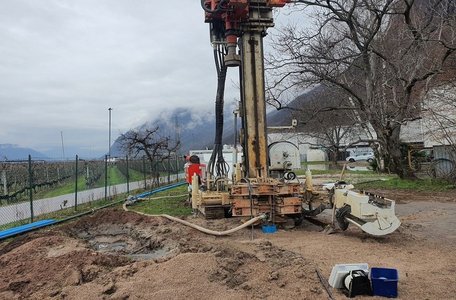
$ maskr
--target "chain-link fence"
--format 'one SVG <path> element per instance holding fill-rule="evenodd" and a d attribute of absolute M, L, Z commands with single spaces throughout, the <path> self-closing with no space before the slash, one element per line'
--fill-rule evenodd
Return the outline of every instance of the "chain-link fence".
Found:
<path fill-rule="evenodd" d="M 89 160 L 81 159 L 77 156 L 72 160 L 37 160 L 29 156 L 28 160 L 6 161 L 0 161 L 0 230 L 1 230 L 47 218 L 62 218 L 77 214 L 112 202 L 115 198 L 124 197 L 132 191 L 152 189 L 161 185 L 172 183 L 183 179 L 183 166 L 185 162 L 182 157 L 176 156 L 163 160 L 151 162 L 145 158 L 132 159 L 128 157 L 118 158 L 111 158 L 105 157 L 99 160 Z"/>

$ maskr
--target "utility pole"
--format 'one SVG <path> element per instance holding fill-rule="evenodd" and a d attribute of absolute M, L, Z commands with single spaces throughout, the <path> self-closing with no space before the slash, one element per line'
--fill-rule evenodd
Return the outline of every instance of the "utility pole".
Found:
<path fill-rule="evenodd" d="M 65 160 L 65 155 L 64 144 L 63 131 L 61 131 L 61 136 L 62 152 L 62 160 Z"/>

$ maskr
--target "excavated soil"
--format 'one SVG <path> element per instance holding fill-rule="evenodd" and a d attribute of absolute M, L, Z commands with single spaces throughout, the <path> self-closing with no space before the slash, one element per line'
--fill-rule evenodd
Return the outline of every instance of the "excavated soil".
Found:
<path fill-rule="evenodd" d="M 456 244 L 456 204 L 454 200 L 436 201 L 412 201 L 416 195 L 410 194 L 409 200 L 397 205 L 397 212 L 403 224 L 399 230 L 388 236 L 376 238 L 363 233 L 357 228 L 351 227 L 346 231 L 328 235 L 322 232 L 322 228 L 306 221 L 298 227 L 286 230 L 280 229 L 276 234 L 264 234 L 258 229 L 244 229 L 228 237 L 215 237 L 206 235 L 188 227 L 160 218 L 147 217 L 117 209 L 107 209 L 65 225 L 25 235 L 0 244 L 0 299 L 328 299 L 328 295 L 317 275 L 317 269 L 327 280 L 335 263 L 367 263 L 372 267 L 391 267 L 399 270 L 399 299 L 454 299 L 456 292 L 456 258 L 454 251 Z M 236 218 L 217 220 L 206 220 L 188 216 L 188 221 L 216 230 L 225 230 L 239 225 L 241 221 Z M 346 299 L 340 290 L 330 289 L 335 299 Z M 318 216 L 324 223 L 330 218 L 328 213 Z M 378 297 L 361 297 L 357 299 L 381 299 Z"/>

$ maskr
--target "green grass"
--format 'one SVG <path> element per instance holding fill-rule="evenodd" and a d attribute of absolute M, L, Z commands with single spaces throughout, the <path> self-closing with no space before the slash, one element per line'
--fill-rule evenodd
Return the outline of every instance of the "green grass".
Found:
<path fill-rule="evenodd" d="M 303 161 L 305 162 L 301 162 L 301 166 L 305 168 L 308 165 L 323 165 L 321 164 L 328 165 L 333 163 L 329 161 L 309 161 L 311 162 Z"/>
<path fill-rule="evenodd" d="M 144 174 L 138 171 L 131 169 L 129 169 L 129 176 L 130 182 L 132 182 L 144 180 Z"/>
<path fill-rule="evenodd" d="M 132 210 L 154 215 L 157 214 L 166 214 L 174 216 L 179 216 L 190 215 L 192 211 L 191 207 L 185 204 L 187 197 L 187 186 L 186 185 L 167 191 L 162 192 L 152 195 L 151 198 L 184 195 L 176 198 L 166 198 L 146 200 L 140 202 L 136 204 L 130 208 Z"/>
<path fill-rule="evenodd" d="M 70 180 L 71 181 L 66 182 L 62 185 L 57 187 L 50 190 L 37 192 L 37 193 L 33 195 L 34 200 L 35 199 L 40 199 L 53 197 L 67 194 L 74 193 L 75 191 L 75 183 L 74 179 Z M 81 174 L 78 178 L 78 191 L 82 191 L 87 189 L 85 182 L 85 176 Z"/>
<path fill-rule="evenodd" d="M 403 190 L 426 191 L 447 191 L 456 189 L 455 185 L 442 180 L 428 179 L 420 179 L 414 180 L 395 178 L 390 178 L 392 179 L 381 181 L 377 181 L 367 182 L 354 185 L 358 189 L 392 189 Z"/>
<path fill-rule="evenodd" d="M 75 184 L 74 180 L 71 180 L 56 188 L 51 190 L 40 192 L 34 194 L 34 199 L 39 199 L 53 197 L 67 194 L 74 193 L 75 189 Z M 109 185 L 115 185 L 125 183 L 127 182 L 126 178 L 116 166 L 110 166 L 108 169 L 108 179 Z M 86 186 L 85 175 L 80 175 L 78 178 L 78 191 L 83 191 L 89 189 L 103 187 L 105 184 L 105 177 L 101 176 L 98 180 L 95 185 L 90 187 Z M 130 170 L 130 182 L 143 180 L 143 174 L 134 170 Z"/>
<path fill-rule="evenodd" d="M 123 183 L 126 183 L 126 178 L 116 166 L 109 166 L 108 169 L 108 181 L 110 185 L 115 185 Z M 104 185 L 104 178 L 103 180 L 103 187 Z"/>

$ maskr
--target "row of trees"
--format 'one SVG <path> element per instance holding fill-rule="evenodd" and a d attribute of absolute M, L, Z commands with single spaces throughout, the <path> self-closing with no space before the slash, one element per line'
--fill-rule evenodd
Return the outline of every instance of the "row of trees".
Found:
<path fill-rule="evenodd" d="M 94 187 L 104 172 L 104 165 L 103 161 L 91 160 L 79 160 L 79 165 L 77 170 L 78 174 L 76 174 L 76 165 L 75 161 L 55 161 L 31 160 L 30 164 L 26 161 L 10 161 L 0 162 L 0 200 L 5 200 L 6 203 L 23 200 L 28 198 L 28 193 L 31 187 L 35 194 L 41 191 L 48 191 L 60 185 L 70 182 L 74 182 L 76 175 L 80 176 L 84 174 L 86 187 Z"/>
<path fill-rule="evenodd" d="M 36 193 L 36 189 L 48 189 L 69 179 L 74 174 L 74 164 L 69 163 L 57 162 L 31 161 L 30 167 L 27 161 L 7 161 L 3 162 L 0 162 L 0 200 L 4 199 L 8 201 L 18 199 L 26 196 L 25 194 L 30 186 L 30 177 L 33 181 L 32 187 Z"/>
<path fill-rule="evenodd" d="M 337 139 L 350 128 L 373 129 L 376 138 L 370 140 L 378 156 L 384 159 L 386 168 L 402 177 L 413 177 L 413 173 L 403 161 L 400 146 L 400 134 L 402 126 L 414 120 L 421 118 L 425 108 L 423 104 L 426 94 L 454 80 L 456 41 L 456 3 L 451 0 L 321 0 L 308 1 L 299 0 L 296 6 L 296 13 L 304 18 L 310 13 L 314 22 L 312 28 L 302 28 L 297 25 L 287 25 L 274 39 L 274 51 L 267 60 L 268 68 L 268 101 L 279 109 L 289 108 L 300 114 L 301 120 L 310 126 L 323 127 L 320 123 L 328 123 L 328 138 Z M 297 91 L 316 86 L 321 87 L 320 103 L 310 101 L 301 107 L 289 107 L 287 99 Z"/>

